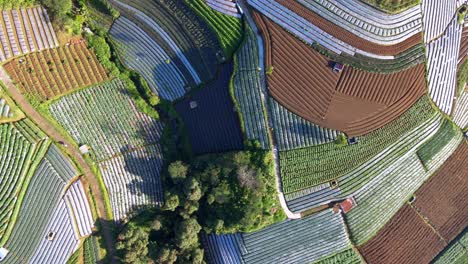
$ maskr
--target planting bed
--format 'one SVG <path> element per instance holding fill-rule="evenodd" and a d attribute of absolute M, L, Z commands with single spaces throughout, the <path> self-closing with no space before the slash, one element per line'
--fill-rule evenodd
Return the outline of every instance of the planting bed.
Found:
<path fill-rule="evenodd" d="M 435 264 L 462 264 L 467 263 L 468 259 L 468 250 L 467 252 L 468 244 L 468 230 L 466 230 L 461 234 L 447 247 L 444 250 L 433 262 Z"/>
<path fill-rule="evenodd" d="M 459 55 L 462 25 L 458 24 L 457 19 L 453 19 L 441 37 L 431 43 L 427 44 L 426 51 L 428 70 L 427 74 L 428 78 L 429 93 L 433 101 L 441 110 L 447 114 L 450 114 L 452 110 L 452 106 L 457 89 L 457 67 Z"/>
<path fill-rule="evenodd" d="M 50 111 L 52 115 L 70 134 L 78 144 L 86 144 L 90 146 L 94 155 L 96 162 L 113 157 L 116 154 L 147 145 L 157 143 L 159 139 L 159 134 L 163 128 L 159 122 L 138 111 L 127 90 L 124 81 L 115 78 L 114 80 L 65 96 L 50 106 Z"/>
<path fill-rule="evenodd" d="M 94 222 L 88 200 L 87 199 L 84 188 L 80 180 L 78 180 L 71 184 L 65 195 L 64 199 L 66 203 L 67 207 L 71 209 L 71 214 L 74 220 L 73 222 L 76 229 L 78 229 L 80 237 L 84 237 L 90 235 L 94 226 Z"/>
<path fill-rule="evenodd" d="M 108 78 L 106 71 L 98 61 L 93 52 L 83 42 L 57 48 L 29 54 L 23 57 L 17 58 L 5 64 L 4 67 L 23 93 L 33 96 L 42 101 L 51 99 L 67 93 L 81 87 L 92 85 L 103 81 Z"/>
<path fill-rule="evenodd" d="M 241 16 L 236 6 L 236 3 L 232 0 L 206 0 L 207 5 L 217 11 L 233 17 L 241 18 Z"/>
<path fill-rule="evenodd" d="M 457 101 L 454 108 L 453 119 L 453 120 L 460 128 L 465 129 L 463 128 L 468 128 L 468 91 L 463 91 L 465 92 L 462 92 Z"/>
<path fill-rule="evenodd" d="M 468 193 L 468 143 L 464 142 L 457 149 L 430 180 L 426 183 L 415 193 L 416 199 L 414 206 L 422 215 L 426 217 L 431 224 L 445 240 L 451 241 L 467 227 L 468 212 L 466 209 L 468 205 L 468 199 L 466 194 Z"/>
<path fill-rule="evenodd" d="M 423 144 L 417 153 L 419 157 L 423 164 L 428 164 L 437 153 L 456 136 L 459 132 L 457 128 L 453 124 L 453 123 L 445 119 L 444 122 L 437 133 L 428 141 Z"/>
<path fill-rule="evenodd" d="M 284 193 L 289 193 L 308 188 L 337 178 L 348 173 L 357 168 L 362 164 L 371 159 L 391 145 L 399 141 L 401 137 L 408 132 L 417 128 L 435 115 L 435 113 L 428 101 L 427 96 L 419 100 L 416 104 L 405 113 L 394 121 L 379 129 L 358 138 L 358 144 L 342 146 L 333 142 L 316 146 L 279 152 L 279 158 L 281 175 Z M 411 145 L 417 144 L 417 141 Z"/>
<path fill-rule="evenodd" d="M 262 30 L 265 37 L 266 65 L 274 67 L 272 74 L 268 76 L 269 90 L 273 98 L 292 112 L 317 125 L 342 131 L 351 136 L 357 136 L 366 134 L 385 125 L 398 117 L 414 104 L 425 93 L 425 76 L 424 65 L 420 64 L 405 71 L 389 74 L 370 73 L 346 67 L 343 72 L 337 73 L 332 70 L 332 62 L 328 59 L 294 37 L 270 20 L 255 13 L 256 20 Z M 352 81 L 352 85 L 347 85 Z"/>
<path fill-rule="evenodd" d="M 244 42 L 235 55 L 237 62 L 237 69 L 234 70 L 233 85 L 233 96 L 238 105 L 246 136 L 250 140 L 258 140 L 263 149 L 269 149 L 269 143 L 267 127 L 264 111 L 265 107 L 263 104 L 262 97 L 266 90 L 265 84 L 260 75 L 259 69 L 259 60 L 257 40 L 253 31 L 248 27 L 246 30 L 246 37 Z"/>
<path fill-rule="evenodd" d="M 22 202 L 24 194 L 34 173 L 35 169 L 49 147 L 50 141 L 30 120 L 24 119 L 21 121 L 0 125 L 0 221 L 0 246 L 3 245 L 8 238 L 17 218 L 18 212 Z"/>
<path fill-rule="evenodd" d="M 221 46 L 215 34 L 203 20 L 182 1 L 166 0 L 134 0 L 130 1 L 125 1 L 125 3 L 139 10 L 148 16 L 164 30 L 175 42 L 184 55 L 190 62 L 204 83 L 211 80 L 215 75 L 217 69 L 218 59 L 217 53 L 222 52 Z M 125 11 L 120 4 L 114 4 L 114 6 L 125 13 Z M 121 3 L 124 1 L 112 1 Z"/>
<path fill-rule="evenodd" d="M 405 205 L 376 236 L 367 243 L 358 249 L 368 263 L 392 264 L 397 263 L 428 263 L 445 247 L 445 243 L 433 231 L 409 205 Z"/>
<path fill-rule="evenodd" d="M 18 216 L 18 220 L 15 225 L 11 235 L 5 246 L 10 252 L 2 263 L 12 264 L 23 263 L 31 263 L 33 256 L 38 257 L 42 254 L 57 260 L 61 259 L 66 260 L 70 254 L 70 250 L 76 247 L 78 243 L 73 227 L 72 223 L 68 220 L 69 218 L 62 196 L 65 188 L 70 180 L 77 174 L 69 161 L 63 157 L 55 146 L 51 146 L 48 151 L 45 157 L 41 162 L 32 178 L 28 188 Z M 46 240 L 46 236 L 51 230 L 57 233 L 57 239 L 52 242 Z M 48 244 L 54 248 L 40 248 L 40 244 Z M 51 263 L 51 261 L 44 260 L 34 263 Z M 66 217 L 62 220 L 54 217 L 60 215 Z M 62 238 L 67 239 L 72 244 L 64 243 Z M 68 230 L 67 233 L 62 233 L 63 230 Z M 55 221 L 56 225 L 52 226 Z"/>
<path fill-rule="evenodd" d="M 456 11 L 457 5 L 457 1 L 449 0 L 425 0 L 421 3 L 423 15 L 424 39 L 425 43 L 429 43 L 431 41 L 436 39 L 442 35 L 454 17 L 457 19 Z"/>
<path fill-rule="evenodd" d="M 229 83 L 233 70 L 232 64 L 223 64 L 216 79 L 205 87 L 195 92 L 187 98 L 179 102 L 175 106 L 176 110 L 181 116 L 187 129 L 193 152 L 199 154 L 230 151 L 242 149 L 243 145 L 243 140 L 240 128 L 237 114 L 229 92 Z"/>
<path fill-rule="evenodd" d="M 336 254 L 329 256 L 312 263 L 313 264 L 361 264 L 362 262 L 360 256 L 354 249 L 350 248 Z"/>
<path fill-rule="evenodd" d="M 216 34 L 226 56 L 230 58 L 239 45 L 242 40 L 243 30 L 242 20 L 238 19 L 234 17 L 223 14 L 224 13 L 217 12 L 210 8 L 204 0 L 183 0 L 189 6 L 200 16 L 204 19 L 204 20 Z"/>
<path fill-rule="evenodd" d="M 331 209 L 329 209 L 298 220 L 287 220 L 283 222 L 274 224 L 259 231 L 250 233 L 222 235 L 210 235 L 204 239 L 207 258 L 215 263 L 310 263 L 341 252 L 346 249 L 349 249 L 350 243 L 347 237 L 343 221 L 341 214 L 334 214 Z"/>
<path fill-rule="evenodd" d="M 0 28 L 0 62 L 5 61 L 15 56 L 31 52 L 57 47 L 59 44 L 46 11 L 44 8 L 40 7 L 32 7 L 34 8 L 6 10 L 0 11 L 0 21 L 2 25 Z"/>
<path fill-rule="evenodd" d="M 106 83 L 80 91 L 64 97 L 50 106 L 50 112 L 80 145 L 85 144 L 91 147 L 92 157 L 97 161 L 110 195 L 111 203 L 115 221 L 123 220 L 136 210 L 145 205 L 151 206 L 159 205 L 162 200 L 162 190 L 159 175 L 162 164 L 161 150 L 159 145 L 159 141 L 163 127 L 161 123 L 138 111 L 129 94 L 123 81 L 119 79 L 115 79 Z"/>
<path fill-rule="evenodd" d="M 189 87 L 188 81 L 176 65 L 162 47 L 157 43 L 147 34 L 135 24 L 125 17 L 121 17 L 115 21 L 110 31 L 112 37 L 116 43 L 117 50 L 122 61 L 130 68 L 140 73 L 148 82 L 153 91 L 158 95 L 164 99 L 172 101 L 183 96 Z"/>

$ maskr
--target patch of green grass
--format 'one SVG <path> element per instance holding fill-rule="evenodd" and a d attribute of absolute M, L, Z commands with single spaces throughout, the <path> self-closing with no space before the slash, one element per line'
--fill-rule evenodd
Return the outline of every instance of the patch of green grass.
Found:
<path fill-rule="evenodd" d="M 420 0 L 360 0 L 380 10 L 385 12 L 394 14 L 399 13 L 412 7 L 417 5 L 422 1 Z"/>
<path fill-rule="evenodd" d="M 184 2 L 194 10 L 209 26 L 216 34 L 222 47 L 226 57 L 226 59 L 230 59 L 237 48 L 240 44 L 243 38 L 243 25 L 242 20 L 235 17 L 229 16 L 222 13 L 214 10 L 206 4 L 205 0 L 184 0 Z"/>

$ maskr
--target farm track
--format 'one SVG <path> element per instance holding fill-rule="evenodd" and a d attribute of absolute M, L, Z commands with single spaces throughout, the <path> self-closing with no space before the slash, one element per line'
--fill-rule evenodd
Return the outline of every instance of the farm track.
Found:
<path fill-rule="evenodd" d="M 361 50 L 378 55 L 396 55 L 422 42 L 422 34 L 420 33 L 412 36 L 403 42 L 393 45 L 380 45 L 361 38 L 355 35 L 349 31 L 334 24 L 295 1 L 289 0 L 276 0 L 277 2 L 291 10 L 312 23 L 324 31 L 341 40 Z"/>
<path fill-rule="evenodd" d="M 425 67 L 422 63 L 406 70 L 389 74 L 371 73 L 347 67 L 340 74 L 331 70 L 332 61 L 327 58 L 290 34 L 278 25 L 254 11 L 254 16 L 265 38 L 266 64 L 274 67 L 273 73 L 268 76 L 270 95 L 282 105 L 292 112 L 319 126 L 340 130 L 351 136 L 357 136 L 365 134 L 377 129 L 394 120 L 412 106 L 425 92 Z"/>
<path fill-rule="evenodd" d="M 93 173 L 90 167 L 83 158 L 78 150 L 70 147 L 66 148 L 67 154 L 73 158 L 83 170 L 84 175 L 88 181 L 92 191 L 95 196 L 95 201 L 99 215 L 99 221 L 102 228 L 101 230 L 105 240 L 107 251 L 112 263 L 115 263 L 115 250 L 114 248 L 115 244 L 111 223 L 113 220 L 108 218 L 104 204 L 104 196 L 100 188 L 100 184 Z M 70 142 L 59 133 L 46 119 L 42 117 L 40 113 L 35 110 L 17 88 L 4 70 L 5 69 L 0 69 L 0 80 L 6 87 L 10 95 L 32 121 L 45 133 L 53 140 L 57 142 L 61 141 L 69 146 L 73 146 L 72 142 Z"/>

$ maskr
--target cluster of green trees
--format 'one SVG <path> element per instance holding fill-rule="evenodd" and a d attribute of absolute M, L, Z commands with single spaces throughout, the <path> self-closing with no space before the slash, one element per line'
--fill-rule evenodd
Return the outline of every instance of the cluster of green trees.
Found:
<path fill-rule="evenodd" d="M 0 6 L 3 8 L 14 8 L 34 5 L 36 1 L 34 0 L 0 0 Z"/>
<path fill-rule="evenodd" d="M 153 261 L 159 263 L 203 263 L 203 251 L 200 245 L 199 238 L 200 232 L 217 233 L 247 232 L 256 230 L 276 222 L 283 220 L 285 216 L 277 200 L 271 152 L 252 149 L 245 151 L 203 156 L 196 158 L 189 165 L 181 161 L 172 162 L 168 167 L 165 176 L 165 205 L 160 209 L 146 212 L 130 221 L 119 236 L 118 248 L 125 263 L 135 263 Z"/>

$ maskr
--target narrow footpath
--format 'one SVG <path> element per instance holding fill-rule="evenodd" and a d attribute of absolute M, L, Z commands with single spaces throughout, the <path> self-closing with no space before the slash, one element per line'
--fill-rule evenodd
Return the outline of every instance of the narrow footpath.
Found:
<path fill-rule="evenodd" d="M 99 186 L 100 186 L 90 167 L 81 155 L 78 149 L 72 148 L 73 144 L 63 137 L 61 135 L 44 117 L 31 106 L 24 96 L 23 96 L 2 67 L 0 67 L 0 80 L 5 86 L 10 96 L 26 115 L 31 120 L 45 133 L 54 141 L 57 142 L 61 141 L 68 145 L 65 152 L 76 161 L 83 171 L 84 175 L 90 186 L 93 194 L 95 197 L 102 234 L 105 240 L 108 255 L 110 260 L 115 264 L 115 250 L 114 246 L 115 244 L 112 231 L 111 223 L 113 222 L 113 219 L 108 219 L 105 208 L 103 194 Z"/>
<path fill-rule="evenodd" d="M 281 177 L 279 169 L 279 159 L 277 147 L 276 148 L 274 138 L 272 132 L 273 125 L 269 110 L 267 97 L 268 97 L 266 78 L 265 77 L 264 52 L 263 39 L 251 15 L 248 7 L 244 0 L 239 0 L 238 2 L 248 23 L 256 35 L 258 44 L 259 58 L 259 67 L 261 68 L 260 75 L 261 81 L 263 82 L 261 99 L 266 109 L 266 115 L 268 130 L 269 137 L 273 151 L 276 183 L 279 201 L 283 210 L 289 219 L 297 219 L 301 218 L 301 214 L 295 213 L 289 210 L 283 192 L 282 188 Z"/>

